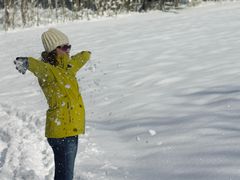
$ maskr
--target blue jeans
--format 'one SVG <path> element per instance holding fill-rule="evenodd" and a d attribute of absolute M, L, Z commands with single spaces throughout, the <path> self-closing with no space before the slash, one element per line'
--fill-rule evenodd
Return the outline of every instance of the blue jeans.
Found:
<path fill-rule="evenodd" d="M 78 136 L 71 136 L 73 137 L 59 138 L 49 138 L 47 139 L 49 144 L 52 148 L 54 153 L 55 169 L 55 173 L 54 180 L 71 180 L 73 179 L 74 169 L 74 164 L 78 146 Z"/>

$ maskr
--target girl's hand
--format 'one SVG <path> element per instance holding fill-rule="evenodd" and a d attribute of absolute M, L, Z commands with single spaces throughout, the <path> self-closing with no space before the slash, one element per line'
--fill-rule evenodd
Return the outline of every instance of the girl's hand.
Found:
<path fill-rule="evenodd" d="M 82 51 L 81 53 L 85 59 L 90 59 L 91 56 L 91 52 L 89 51 Z"/>
<path fill-rule="evenodd" d="M 25 74 L 28 68 L 28 57 L 17 57 L 15 61 L 14 59 L 14 63 L 16 66 L 16 68 L 20 73 Z"/>

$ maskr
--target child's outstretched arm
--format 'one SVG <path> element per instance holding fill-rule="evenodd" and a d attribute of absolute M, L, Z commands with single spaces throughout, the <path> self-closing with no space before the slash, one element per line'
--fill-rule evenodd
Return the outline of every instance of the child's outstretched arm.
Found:
<path fill-rule="evenodd" d="M 76 74 L 79 69 L 86 64 L 86 62 L 90 59 L 91 53 L 90 51 L 82 51 L 82 52 L 75 54 L 77 55 L 72 56 L 70 62 L 71 68 L 70 68 L 73 73 Z"/>
<path fill-rule="evenodd" d="M 17 57 L 14 63 L 16 66 L 16 68 L 20 73 L 25 74 L 27 70 L 31 71 L 34 75 L 40 79 L 54 78 L 53 77 L 53 76 L 50 69 L 51 69 L 51 65 L 38 60 L 31 57 Z"/>

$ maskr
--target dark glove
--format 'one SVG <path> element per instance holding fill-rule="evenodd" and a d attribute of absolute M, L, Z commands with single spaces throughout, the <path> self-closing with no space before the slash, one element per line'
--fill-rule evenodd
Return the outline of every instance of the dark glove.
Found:
<path fill-rule="evenodd" d="M 28 64 L 29 66 L 28 62 L 28 58 L 26 57 L 17 57 L 15 61 L 14 59 L 14 63 L 16 66 L 16 68 L 20 73 L 25 74 L 28 68 Z"/>

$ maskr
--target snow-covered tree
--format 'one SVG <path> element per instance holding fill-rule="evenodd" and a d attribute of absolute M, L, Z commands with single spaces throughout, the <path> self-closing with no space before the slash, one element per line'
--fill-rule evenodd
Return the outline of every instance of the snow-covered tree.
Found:
<path fill-rule="evenodd" d="M 51 23 L 56 21 L 61 22 L 69 20 L 82 19 L 84 18 L 89 19 L 92 17 L 101 16 L 114 16 L 120 13 L 132 11 L 137 11 L 139 12 L 154 9 L 164 10 L 167 2 L 172 4 L 171 7 L 177 7 L 180 0 L 0 0 L 0 8 L 5 9 L 1 11 L 4 15 L 2 16 L 3 18 L 2 22 L 5 30 L 21 26 L 28 26 Z"/>

